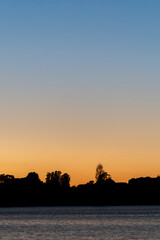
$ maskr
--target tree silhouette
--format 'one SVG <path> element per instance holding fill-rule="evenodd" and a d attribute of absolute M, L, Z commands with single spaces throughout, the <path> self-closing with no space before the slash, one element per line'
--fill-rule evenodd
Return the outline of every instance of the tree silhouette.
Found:
<path fill-rule="evenodd" d="M 13 175 L 9 175 L 1 174 L 0 177 L 0 183 L 9 183 L 13 182 L 14 178 L 15 179 Z"/>
<path fill-rule="evenodd" d="M 61 182 L 61 171 L 56 171 L 54 172 L 49 173 L 49 171 L 46 176 L 46 183 L 48 184 L 52 184 L 56 186 L 60 186 Z"/>
<path fill-rule="evenodd" d="M 51 179 L 51 173 L 49 172 L 47 172 L 46 179 L 46 183 L 49 184 Z"/>
<path fill-rule="evenodd" d="M 38 174 L 35 172 L 32 172 L 28 173 L 28 174 L 26 178 L 26 182 L 32 184 L 36 184 L 41 183 L 41 181 Z"/>
<path fill-rule="evenodd" d="M 57 186 L 70 187 L 70 178 L 69 174 L 65 173 L 62 176 L 61 173 L 62 175 L 61 171 L 57 171 L 53 172 L 48 172 L 46 176 L 46 183 L 49 184 L 54 184 L 52 185 L 59 187 Z"/>
<path fill-rule="evenodd" d="M 96 173 L 95 177 L 96 179 L 96 183 L 101 184 L 106 183 L 106 182 L 111 180 L 111 176 L 106 172 L 104 171 L 103 166 L 102 164 L 98 164 L 96 169 Z"/>
<path fill-rule="evenodd" d="M 61 185 L 64 187 L 70 187 L 70 176 L 66 173 L 64 173 L 61 177 Z"/>

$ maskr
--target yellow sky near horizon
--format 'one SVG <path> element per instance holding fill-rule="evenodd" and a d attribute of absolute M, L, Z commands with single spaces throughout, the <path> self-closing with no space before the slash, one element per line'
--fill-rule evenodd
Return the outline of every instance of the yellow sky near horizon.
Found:
<path fill-rule="evenodd" d="M 45 117 L 40 119 L 31 117 L 25 120 L 25 115 L 20 117 L 16 116 L 15 119 L 8 118 L 7 126 L 3 128 L 1 132 L 0 143 L 1 149 L 0 153 L 1 165 L 1 173 L 6 173 L 15 175 L 15 177 L 22 177 L 26 176 L 28 172 L 33 171 L 37 172 L 43 181 L 47 172 L 58 170 L 71 174 L 71 185 L 77 185 L 81 183 L 85 183 L 91 180 L 95 180 L 95 170 L 98 163 L 102 163 L 105 169 L 112 177 L 116 181 L 127 181 L 131 178 L 135 177 L 148 176 L 155 177 L 159 174 L 160 166 L 160 158 L 159 143 L 160 137 L 158 127 L 158 119 L 154 121 L 154 126 L 150 117 L 143 122 L 145 116 L 139 115 L 133 119 L 131 115 L 125 121 L 119 113 L 119 118 L 114 117 L 98 118 L 91 119 L 91 116 L 87 115 L 89 119 L 80 119 L 84 121 L 79 121 L 79 117 L 73 115 L 69 117 L 65 116 L 65 122 L 61 117 L 61 121 L 54 122 L 53 125 L 47 121 Z"/>

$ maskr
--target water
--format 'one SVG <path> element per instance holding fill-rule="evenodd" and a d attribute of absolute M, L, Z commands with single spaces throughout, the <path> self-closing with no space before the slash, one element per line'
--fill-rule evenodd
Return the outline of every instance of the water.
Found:
<path fill-rule="evenodd" d="M 41 240 L 61 239 L 72 240 L 77 239 L 96 240 L 100 239 L 117 240 L 156 240 L 160 239 L 160 206 L 124 206 L 120 207 L 50 207 L 6 208 L 0 208 L 0 239 L 5 240 L 26 240 L 30 239 Z"/>

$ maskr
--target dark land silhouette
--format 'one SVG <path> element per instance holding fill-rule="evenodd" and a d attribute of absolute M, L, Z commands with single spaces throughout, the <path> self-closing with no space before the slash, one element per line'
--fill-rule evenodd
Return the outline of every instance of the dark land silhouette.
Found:
<path fill-rule="evenodd" d="M 76 187 L 74 186 L 70 187 L 70 176 L 66 173 L 62 174 L 61 171 L 47 172 L 45 183 L 41 181 L 38 174 L 34 172 L 30 172 L 26 177 L 22 178 L 16 178 L 12 175 L 0 174 L 0 207 L 15 206 L 69 206 L 88 205 L 92 206 L 109 205 L 160 205 L 160 176 L 153 178 L 147 177 L 143 178 L 131 179 L 126 183 L 116 183 L 106 171 L 104 171 L 103 167 L 100 163 L 96 169 L 95 177 L 96 181 L 91 181 L 85 184 L 81 184 Z"/>

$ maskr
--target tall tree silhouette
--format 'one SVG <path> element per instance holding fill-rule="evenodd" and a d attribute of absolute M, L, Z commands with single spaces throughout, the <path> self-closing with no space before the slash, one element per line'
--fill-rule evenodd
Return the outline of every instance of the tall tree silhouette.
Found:
<path fill-rule="evenodd" d="M 103 165 L 102 164 L 98 164 L 96 169 L 96 173 L 95 177 L 96 179 L 96 183 L 101 184 L 108 182 L 114 181 L 110 178 L 112 177 L 105 171 L 104 172 Z"/>

